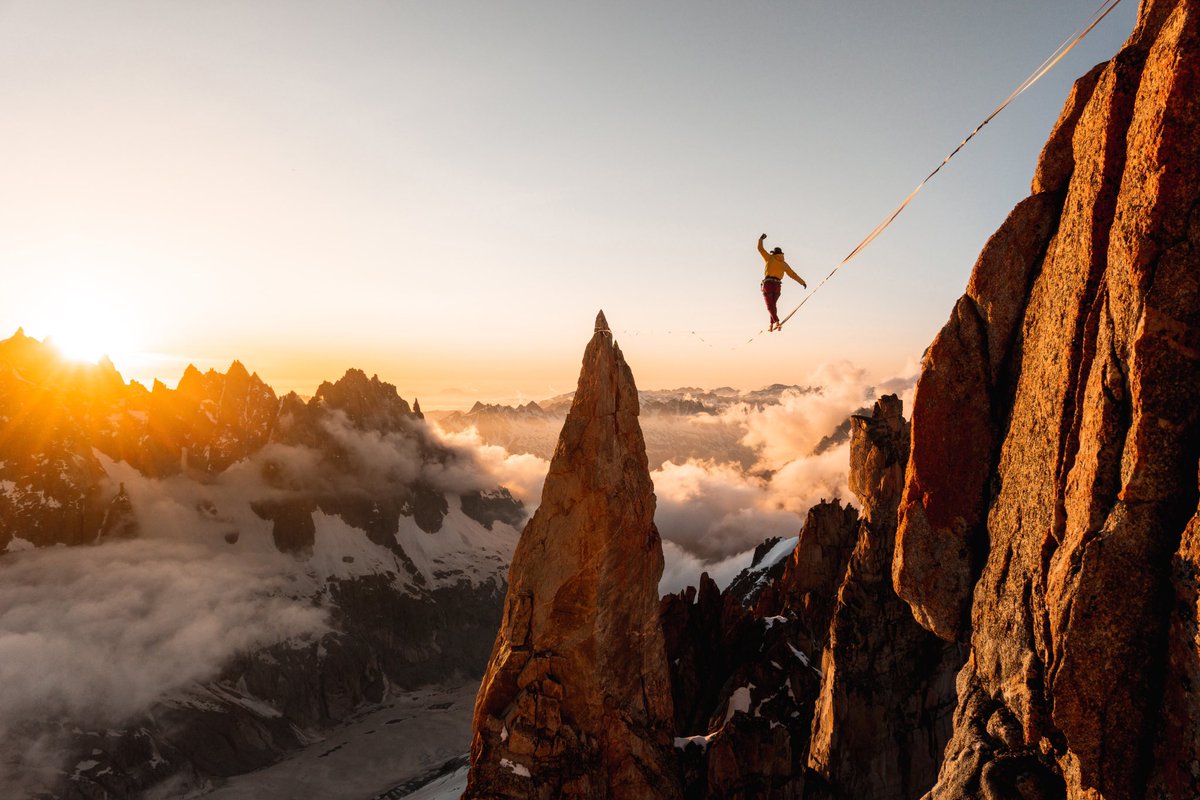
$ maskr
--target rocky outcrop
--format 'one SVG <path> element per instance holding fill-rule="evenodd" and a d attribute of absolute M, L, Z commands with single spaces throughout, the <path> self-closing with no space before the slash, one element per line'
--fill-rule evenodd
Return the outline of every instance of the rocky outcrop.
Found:
<path fill-rule="evenodd" d="M 541 506 L 525 528 L 514 554 L 502 622 L 476 703 L 467 798 L 677 798 L 681 795 L 672 747 L 672 709 L 668 671 L 658 613 L 657 585 L 663 569 L 661 542 L 653 521 L 655 504 L 638 417 L 638 399 L 633 377 L 601 313 L 585 353 L 577 390 L 546 479 Z"/>
<path fill-rule="evenodd" d="M 322 382 L 313 398 L 318 405 L 342 411 L 353 425 L 359 429 L 391 432 L 402 430 L 407 421 L 417 415 L 398 394 L 394 385 L 381 381 L 376 375 L 368 379 L 362 370 L 349 369 L 341 379 L 334 383 Z"/>
<path fill-rule="evenodd" d="M 806 785 L 806 758 L 813 710 L 821 676 L 814 666 L 817 650 L 803 623 L 795 617 L 759 615 L 744 606 L 740 595 L 733 587 L 722 592 L 705 573 L 698 588 L 663 597 L 661 611 L 676 714 L 676 742 L 684 778 L 685 798 L 803 797 Z"/>
<path fill-rule="evenodd" d="M 855 416 L 852 420 L 849 484 L 863 508 L 857 531 L 857 540 L 842 577 L 821 663 L 821 686 L 815 714 L 808 763 L 839 798 L 918 798 L 933 784 L 950 731 L 950 717 L 955 704 L 954 677 L 964 659 L 959 647 L 944 642 L 914 622 L 907 605 L 892 589 L 891 574 L 897 518 L 909 446 L 909 427 L 897 396 L 888 394 L 875 403 L 871 417 Z"/>
<path fill-rule="evenodd" d="M 908 427 L 895 394 L 877 401 L 870 416 L 852 417 L 850 483 L 864 510 L 824 501 L 810 512 L 782 573 L 763 589 L 753 611 L 743 606 L 737 584 L 747 582 L 756 571 L 749 569 L 723 593 L 704 575 L 698 588 L 663 598 L 662 609 L 686 798 L 704 798 L 917 798 L 934 783 L 955 702 L 954 677 L 962 663 L 963 647 L 944 642 L 918 625 L 890 583 L 897 515 L 908 450 Z M 759 551 L 777 549 L 778 541 L 767 541 Z"/>
<path fill-rule="evenodd" d="M 720 703 L 722 693 L 731 675 L 758 650 L 761 637 L 751 612 L 743 606 L 735 592 L 722 592 L 706 572 L 700 576 L 698 588 L 690 587 L 677 594 L 668 594 L 661 599 L 660 614 L 670 671 L 676 731 L 682 736 L 707 731 L 709 720 Z"/>
<path fill-rule="evenodd" d="M 799 620 L 820 651 L 826 643 L 838 589 L 844 579 L 846 567 L 858 537 L 859 511 L 848 504 L 844 506 L 837 500 L 823 501 L 809 510 L 795 548 L 787 561 L 779 582 L 763 591 L 756 610 L 760 615 L 769 616 L 786 614 Z"/>
<path fill-rule="evenodd" d="M 1193 397 L 1200 380 L 1200 50 L 1200 5 L 1193 0 L 1145 0 L 1131 39 L 1115 58 L 1079 81 L 1041 158 L 1030 199 L 1021 204 L 984 250 L 963 299 L 929 351 L 915 401 L 911 460 L 892 578 L 920 622 L 941 636 L 971 641 L 971 656 L 960 677 L 953 736 L 932 797 L 1196 798 L 1195 539 L 1190 522 L 1197 506 L 1200 411 Z"/>
<path fill-rule="evenodd" d="M 50 348 L 20 332 L 0 344 L 0 551 L 61 544 L 75 545 L 94 541 L 101 531 L 109 504 L 117 492 L 102 485 L 104 471 L 93 451 L 88 418 L 101 400 L 91 398 L 89 390 L 97 387 L 99 397 L 107 397 L 111 365 L 70 369 L 63 363 L 63 373 L 56 372 L 53 365 L 62 364 Z"/>
<path fill-rule="evenodd" d="M 785 570 L 790 556 L 795 547 L 796 539 L 784 539 L 780 537 L 771 537 L 754 548 L 750 566 L 744 569 L 729 582 L 728 589 L 729 593 L 736 597 L 741 605 L 753 608 L 770 588 L 775 586 Z"/>
<path fill-rule="evenodd" d="M 265 445 L 272 430 L 278 409 L 278 401 L 274 391 L 255 374 L 249 373 L 240 361 L 234 361 L 224 375 L 212 369 L 203 374 L 189 365 L 171 399 L 182 435 L 179 445 L 183 451 L 184 464 L 189 468 L 217 474 Z"/>
<path fill-rule="evenodd" d="M 676 742 L 684 775 L 685 797 L 715 800 L 740 800 L 744 798 L 799 798 L 809 796 L 821 787 L 819 776 L 813 776 L 805 767 L 813 711 L 821 676 L 806 653 L 812 647 L 799 623 L 783 617 L 749 618 L 739 640 L 725 651 L 735 655 L 733 668 L 723 683 L 703 727 L 681 730 Z"/>

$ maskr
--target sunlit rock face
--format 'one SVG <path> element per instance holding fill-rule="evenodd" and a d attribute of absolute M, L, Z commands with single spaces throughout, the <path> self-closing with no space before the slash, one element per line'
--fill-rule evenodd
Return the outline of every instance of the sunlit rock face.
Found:
<path fill-rule="evenodd" d="M 902 507 L 893 580 L 921 623 L 944 638 L 970 642 L 971 657 L 961 675 L 954 732 L 933 797 L 1197 798 L 1200 733 L 1195 524 L 1200 415 L 1200 177 L 1200 4 L 1192 0 L 1146 0 L 1132 36 L 1119 54 L 1078 81 L 1038 166 L 1032 193 L 989 242 L 953 315 L 929 350 L 914 402 L 911 462 Z"/>
<path fill-rule="evenodd" d="M 659 616 L 658 582 L 664 569 L 661 542 L 653 521 L 655 503 L 638 416 L 639 408 L 634 379 L 601 313 L 584 356 L 578 387 L 550 466 L 539 509 L 524 530 L 513 557 L 503 618 L 475 707 L 469 783 L 464 798 L 677 798 L 681 796 L 672 743 L 673 726 L 670 684 Z"/>
<path fill-rule="evenodd" d="M 125 385 L 110 363 L 78 367 L 60 358 L 47 346 L 18 330 L 14 336 L 0 343 L 0 552 L 50 544 L 77 544 L 95 539 L 102 527 L 108 505 L 117 491 L 105 492 L 100 486 L 105 472 L 92 450 L 93 435 L 89 421 L 123 394 Z"/>
<path fill-rule="evenodd" d="M 757 603 L 757 611 L 764 616 L 786 614 L 799 620 L 819 651 L 826 644 L 838 588 L 845 575 L 846 567 L 858 537 L 859 511 L 852 506 L 835 500 L 822 502 L 809 510 L 794 549 L 786 561 L 779 580 L 765 590 Z"/>

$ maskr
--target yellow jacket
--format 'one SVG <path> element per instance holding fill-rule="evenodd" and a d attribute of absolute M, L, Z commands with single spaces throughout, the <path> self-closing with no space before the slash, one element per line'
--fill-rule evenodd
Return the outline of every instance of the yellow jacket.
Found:
<path fill-rule="evenodd" d="M 801 284 L 806 287 L 806 282 L 794 272 L 784 259 L 783 254 L 775 254 L 767 252 L 760 238 L 758 242 L 758 249 L 765 261 L 764 276 L 780 279 L 786 274 Z"/>

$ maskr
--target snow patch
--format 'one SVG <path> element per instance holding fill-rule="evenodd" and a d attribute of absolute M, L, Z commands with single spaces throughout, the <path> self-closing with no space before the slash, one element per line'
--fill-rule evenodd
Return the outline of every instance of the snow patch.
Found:
<path fill-rule="evenodd" d="M 403 800 L 458 800 L 466 789 L 469 766 L 464 766 L 457 770 L 433 781 L 411 793 L 403 796 Z"/>
<path fill-rule="evenodd" d="M 318 511 L 313 512 L 315 531 L 312 552 L 306 563 L 310 573 L 321 579 L 337 578 L 342 579 L 379 574 L 407 575 L 406 571 L 392 551 L 370 540 L 364 531 L 348 524 L 341 517 Z"/>
<path fill-rule="evenodd" d="M 495 521 L 491 530 L 466 515 L 461 508 L 461 497 L 449 492 L 446 496 L 448 511 L 439 530 L 431 534 L 421 530 L 412 517 L 402 517 L 396 535 L 396 540 L 431 587 L 452 586 L 465 579 L 475 587 L 494 580 L 498 583 L 505 577 L 520 532 L 506 523 Z"/>
<path fill-rule="evenodd" d="M 751 691 L 756 687 L 751 683 L 746 686 L 738 688 L 732 693 L 728 702 L 723 724 L 728 723 L 735 713 L 740 712 L 749 714 L 751 702 Z"/>
<path fill-rule="evenodd" d="M 806 667 L 810 669 L 820 677 L 821 673 L 818 668 L 814 667 L 809 659 L 804 653 L 793 646 L 792 644 L 788 643 L 788 647 L 797 659 Z"/>
<path fill-rule="evenodd" d="M 674 740 L 674 748 L 681 750 L 685 750 L 690 743 L 699 746 L 702 752 L 706 752 L 707 748 L 711 742 L 712 738 L 716 736 L 716 732 L 704 735 L 696 735 L 688 737 L 676 737 Z"/>
<path fill-rule="evenodd" d="M 777 564 L 793 552 L 799 540 L 799 535 L 783 539 L 774 546 L 763 558 L 760 563 L 751 569 L 755 571 L 766 571 Z"/>
<path fill-rule="evenodd" d="M 508 769 L 514 774 L 523 777 L 530 778 L 531 774 L 528 768 L 523 765 L 514 762 L 506 758 L 501 758 L 500 765 Z"/>
<path fill-rule="evenodd" d="M 30 541 L 14 535 L 5 548 L 5 552 L 19 552 L 33 550 L 37 547 Z"/>

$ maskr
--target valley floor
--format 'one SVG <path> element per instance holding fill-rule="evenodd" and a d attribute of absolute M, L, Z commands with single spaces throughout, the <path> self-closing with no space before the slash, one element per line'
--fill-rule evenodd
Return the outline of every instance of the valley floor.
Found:
<path fill-rule="evenodd" d="M 371 800 L 378 797 L 430 800 L 459 796 L 465 783 L 465 767 L 439 775 L 444 765 L 465 756 L 470 744 L 471 719 L 478 683 L 473 681 L 455 686 L 430 688 L 391 696 L 381 705 L 364 711 L 351 722 L 332 731 L 289 758 L 264 770 L 232 778 L 203 795 L 191 795 L 206 800 L 292 800 L 300 796 L 310 800 Z"/>

